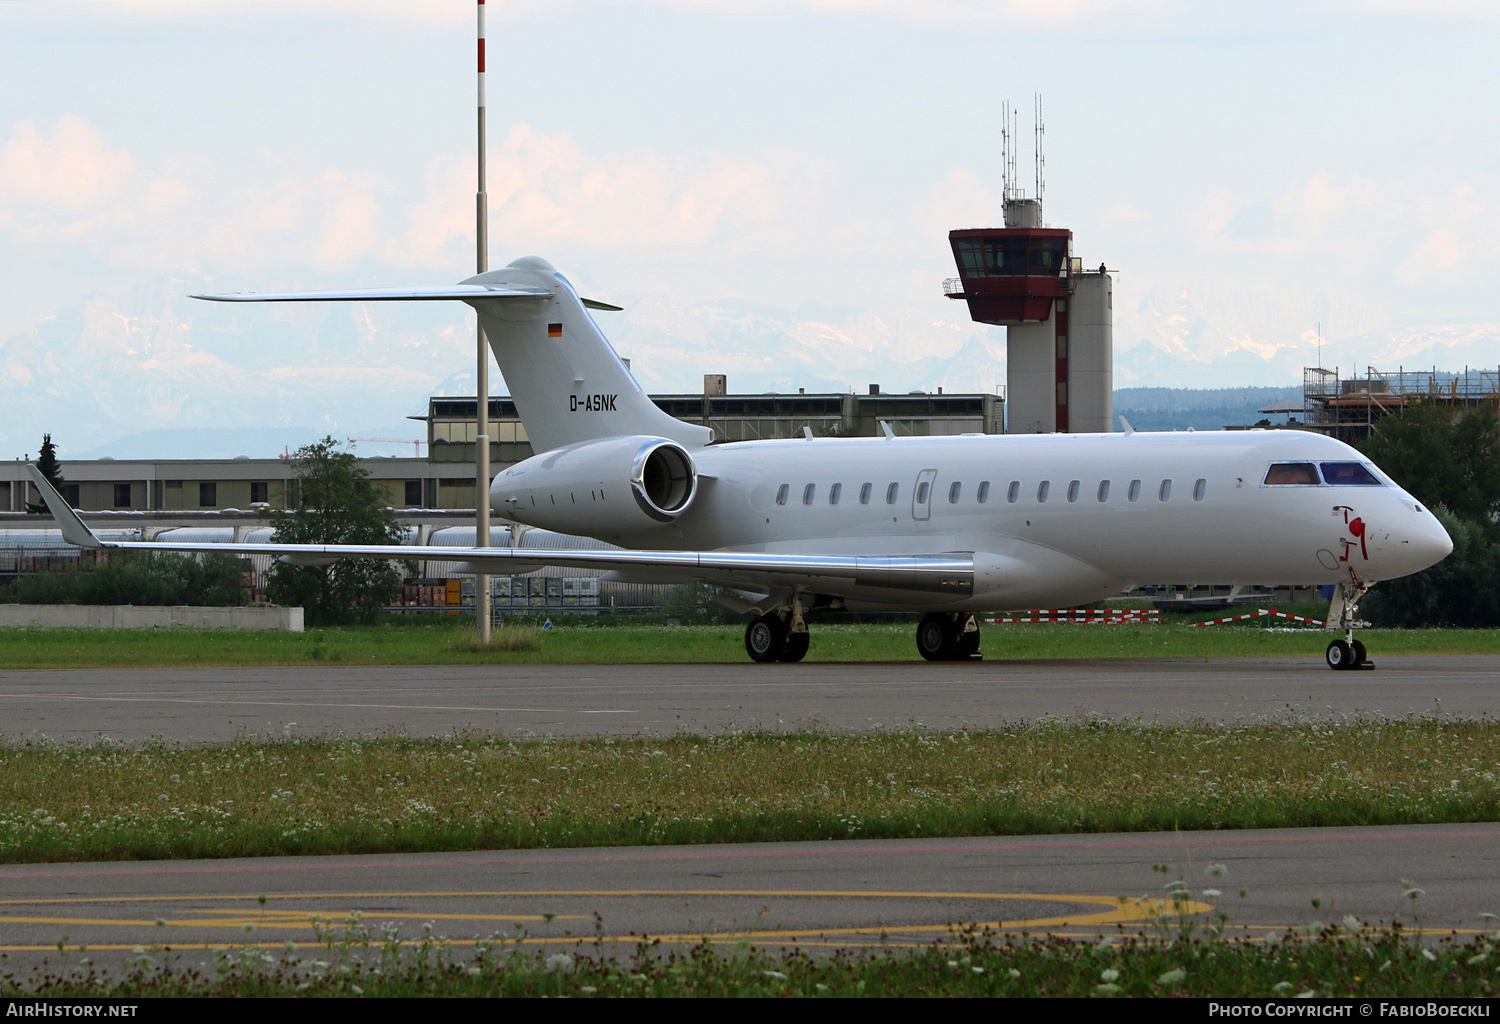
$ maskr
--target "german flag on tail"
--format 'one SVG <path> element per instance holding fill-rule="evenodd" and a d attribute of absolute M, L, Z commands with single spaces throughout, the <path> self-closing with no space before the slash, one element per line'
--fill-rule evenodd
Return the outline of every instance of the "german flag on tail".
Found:
<path fill-rule="evenodd" d="M 560 323 L 549 323 L 548 328 L 548 335 L 549 339 L 561 339 L 563 332 L 563 325 Z"/>

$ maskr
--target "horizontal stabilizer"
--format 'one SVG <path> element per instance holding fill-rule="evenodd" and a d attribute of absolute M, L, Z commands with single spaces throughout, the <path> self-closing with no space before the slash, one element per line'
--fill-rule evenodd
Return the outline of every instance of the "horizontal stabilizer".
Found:
<path fill-rule="evenodd" d="M 494 287 L 476 284 L 397 288 L 341 290 L 308 292 L 195 294 L 192 298 L 225 302 L 357 301 L 426 301 L 449 300 L 478 301 L 505 299 L 525 299 L 548 298 L 554 293 L 541 289 Z M 618 309 L 601 304 L 595 308 Z"/>

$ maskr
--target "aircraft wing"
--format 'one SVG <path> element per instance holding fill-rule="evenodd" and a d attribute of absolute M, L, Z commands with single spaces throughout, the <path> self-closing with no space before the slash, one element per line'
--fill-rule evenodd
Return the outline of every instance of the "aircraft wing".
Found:
<path fill-rule="evenodd" d="M 326 565 L 344 558 L 414 559 L 468 562 L 475 571 L 504 575 L 531 571 L 541 564 L 612 571 L 650 570 L 688 581 L 700 581 L 732 586 L 811 586 L 837 594 L 864 588 L 912 591 L 963 598 L 972 595 L 975 575 L 972 552 L 901 556 L 819 555 L 720 551 L 590 550 L 445 547 L 388 545 L 211 543 L 159 541 L 100 541 L 32 464 L 27 469 L 68 543 L 81 547 L 273 556 L 294 565 Z"/>

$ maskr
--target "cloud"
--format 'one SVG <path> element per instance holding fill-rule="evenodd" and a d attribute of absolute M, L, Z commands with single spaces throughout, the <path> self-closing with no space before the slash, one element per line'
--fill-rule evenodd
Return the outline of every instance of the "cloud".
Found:
<path fill-rule="evenodd" d="M 118 194 L 135 168 L 135 160 L 127 150 L 110 150 L 102 131 L 76 115 L 64 115 L 51 128 L 50 134 L 38 128 L 34 121 L 26 120 L 15 124 L 0 156 L 0 207 L 30 204 L 70 213 L 96 206 Z"/>
<path fill-rule="evenodd" d="M 502 144 L 489 150 L 487 190 L 492 244 L 510 251 L 575 247 L 603 253 L 656 253 L 704 250 L 714 259 L 806 240 L 807 220 L 823 186 L 837 175 L 832 166 L 807 155 L 788 153 L 752 158 L 710 153 L 687 153 L 670 156 L 649 152 L 590 155 L 569 135 L 537 135 L 528 124 L 514 125 Z M 384 247 L 385 259 L 409 265 L 451 265 L 456 245 L 473 246 L 475 172 L 471 157 L 446 156 L 434 161 L 427 171 L 425 194 L 409 212 L 405 234 Z"/>

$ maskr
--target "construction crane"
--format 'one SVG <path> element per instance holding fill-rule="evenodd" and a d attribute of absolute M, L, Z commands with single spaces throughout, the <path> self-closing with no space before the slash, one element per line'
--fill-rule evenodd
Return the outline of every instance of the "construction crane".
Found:
<path fill-rule="evenodd" d="M 416 457 L 421 458 L 421 447 L 427 442 L 418 439 L 378 438 L 351 438 L 351 440 L 358 442 L 392 443 L 401 444 L 410 444 L 414 445 L 414 453 Z"/>

